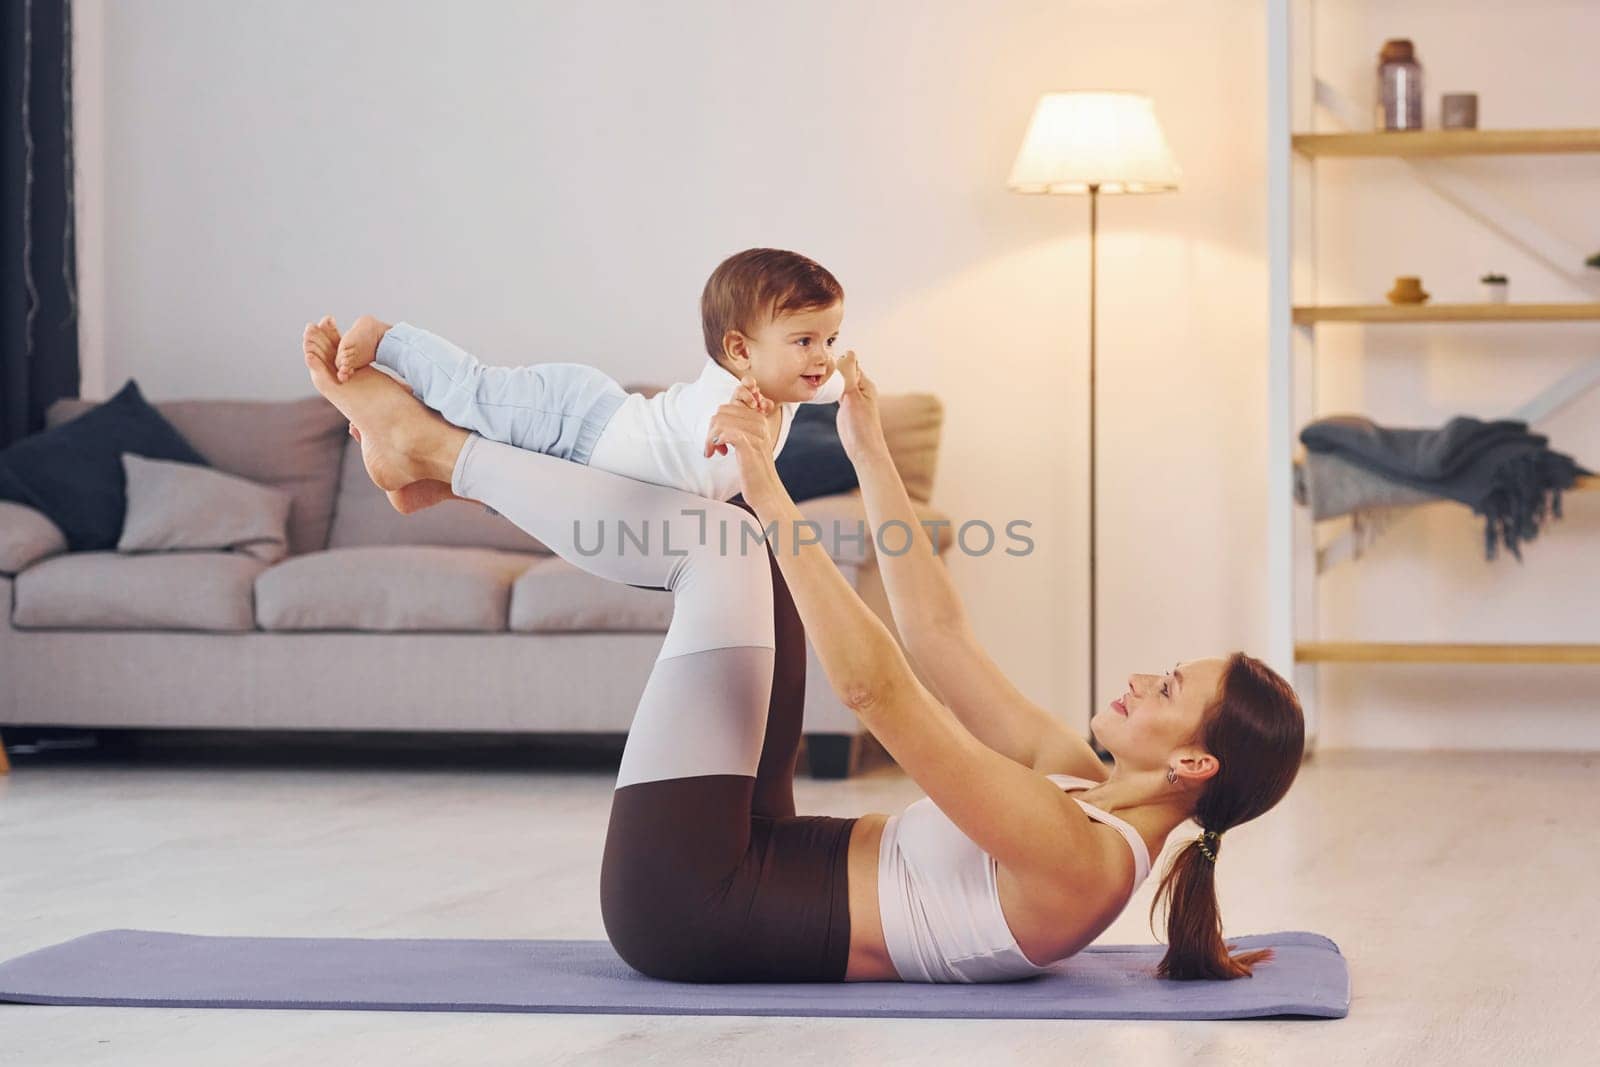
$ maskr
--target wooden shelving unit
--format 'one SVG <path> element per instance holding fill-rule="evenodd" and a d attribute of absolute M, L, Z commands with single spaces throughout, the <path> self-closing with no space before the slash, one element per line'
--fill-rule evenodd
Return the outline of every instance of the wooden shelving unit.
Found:
<path fill-rule="evenodd" d="M 1353 133 L 1305 133 L 1292 135 L 1293 150 L 1308 157 L 1377 157 L 1426 158 L 1469 155 L 1566 154 L 1600 152 L 1600 129 L 1576 128 L 1570 129 L 1474 130 L 1435 130 Z"/>
<path fill-rule="evenodd" d="M 1314 197 L 1316 161 L 1331 158 L 1392 158 L 1423 167 L 1429 159 L 1444 157 L 1600 153 L 1600 128 L 1329 133 L 1296 133 L 1312 125 L 1318 95 L 1308 36 L 1296 28 L 1296 12 L 1309 15 L 1309 5 L 1291 0 L 1269 0 L 1267 7 L 1268 69 L 1269 349 L 1269 518 L 1268 539 L 1269 633 L 1268 662 L 1293 681 L 1307 713 L 1307 749 L 1314 748 L 1318 729 L 1316 665 L 1329 663 L 1508 664 L 1600 665 L 1600 644 L 1548 644 L 1530 643 L 1454 644 L 1315 640 L 1318 548 L 1314 525 L 1297 507 L 1294 494 L 1294 470 L 1298 431 L 1305 418 L 1315 418 L 1314 397 L 1296 387 L 1314 379 L 1318 327 L 1328 324 L 1529 323 L 1600 323 L 1600 302 L 1520 304 L 1322 305 L 1306 281 L 1315 274 L 1314 239 L 1303 205 Z M 1600 477 L 1581 478 L 1574 490 L 1600 490 Z"/>
<path fill-rule="evenodd" d="M 1548 644 L 1484 643 L 1452 644 L 1362 642 L 1308 642 L 1297 645 L 1296 658 L 1301 662 L 1341 662 L 1459 664 L 1550 664 L 1583 665 L 1600 664 L 1600 644 Z"/>
<path fill-rule="evenodd" d="M 1295 305 L 1292 316 L 1295 326 L 1306 326 L 1321 323 L 1452 323 L 1537 322 L 1577 322 L 1600 321 L 1600 302 L 1550 303 L 1504 304 L 1482 303 L 1402 305 Z"/>

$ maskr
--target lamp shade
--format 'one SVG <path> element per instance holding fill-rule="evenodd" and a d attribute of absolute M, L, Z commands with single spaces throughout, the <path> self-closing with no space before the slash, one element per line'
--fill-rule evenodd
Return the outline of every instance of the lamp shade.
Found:
<path fill-rule="evenodd" d="M 1181 173 L 1166 142 L 1149 98 L 1139 93 L 1103 91 L 1072 91 L 1048 93 L 1039 99 L 1007 183 L 1012 190 L 1023 193 L 1083 194 L 1096 185 L 1100 193 L 1151 193 L 1177 190 Z"/>

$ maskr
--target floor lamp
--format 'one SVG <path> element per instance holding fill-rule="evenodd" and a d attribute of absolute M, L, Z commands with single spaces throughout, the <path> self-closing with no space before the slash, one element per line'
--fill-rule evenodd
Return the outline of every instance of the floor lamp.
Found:
<path fill-rule="evenodd" d="M 1033 194 L 1087 194 L 1089 198 L 1089 336 L 1088 391 L 1089 431 L 1089 715 L 1097 710 L 1097 597 L 1096 390 L 1097 216 L 1099 195 L 1176 191 L 1181 176 L 1147 96 L 1128 92 L 1074 91 L 1044 94 L 1037 103 L 1007 184 L 1015 192 Z"/>

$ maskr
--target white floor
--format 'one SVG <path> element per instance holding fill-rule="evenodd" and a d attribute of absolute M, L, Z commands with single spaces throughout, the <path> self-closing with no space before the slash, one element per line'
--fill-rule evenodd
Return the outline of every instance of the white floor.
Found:
<path fill-rule="evenodd" d="M 1594 755 L 1417 755 L 1325 752 L 1312 761 L 1280 809 L 1228 836 L 1218 876 L 1229 934 L 1308 928 L 1334 937 L 1350 960 L 1355 998 L 1346 1021 L 1171 1023 L 724 1018 L 56 1008 L 0 1005 L 0 1064 L 21 1064 L 758 1063 L 762 1064 L 1027 1063 L 1423 1064 L 1596 1063 L 1600 1013 L 1600 866 L 1592 841 L 1600 806 Z M 0 959 L 102 928 L 137 927 L 217 934 L 530 938 L 603 938 L 596 888 L 612 775 L 603 770 L 326 763 L 302 767 L 170 760 L 23 764 L 0 782 Z M 921 793 L 891 766 L 847 782 L 799 782 L 800 810 L 841 815 L 898 810 Z M 1154 878 L 1103 940 L 1151 941 L 1145 918 Z"/>

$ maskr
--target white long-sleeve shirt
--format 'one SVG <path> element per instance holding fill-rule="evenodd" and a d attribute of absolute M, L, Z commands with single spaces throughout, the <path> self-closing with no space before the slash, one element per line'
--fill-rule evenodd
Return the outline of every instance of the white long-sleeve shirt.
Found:
<path fill-rule="evenodd" d="M 742 491 L 737 458 L 731 449 L 725 454 L 703 455 L 711 420 L 717 409 L 731 400 L 740 381 L 728 370 L 708 357 L 697 380 L 678 383 L 651 397 L 631 393 L 607 423 L 590 456 L 590 465 L 643 481 L 666 485 L 713 499 L 726 500 Z M 844 386 L 842 376 L 835 370 L 807 403 L 830 403 L 840 399 Z M 774 444 L 774 457 L 784 449 L 799 402 L 782 402 L 779 430 Z"/>

